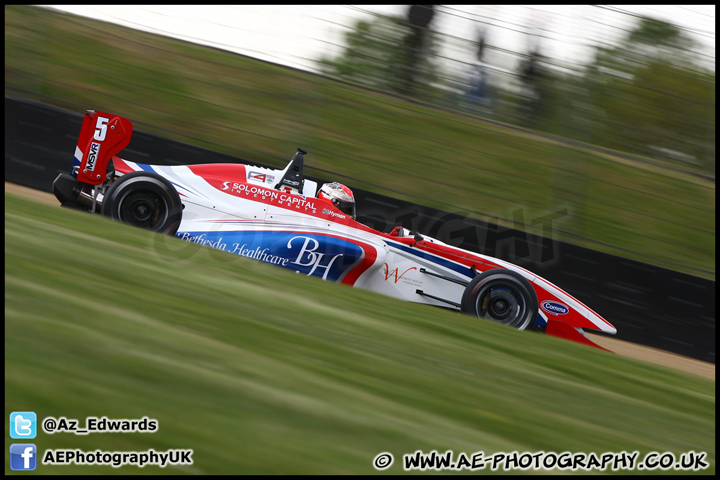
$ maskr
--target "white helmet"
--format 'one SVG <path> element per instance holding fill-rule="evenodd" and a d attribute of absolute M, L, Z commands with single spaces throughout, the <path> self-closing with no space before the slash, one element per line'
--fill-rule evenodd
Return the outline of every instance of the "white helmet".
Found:
<path fill-rule="evenodd" d="M 335 205 L 339 210 L 348 215 L 354 220 L 356 217 L 356 212 L 354 196 L 352 192 L 348 187 L 337 182 L 325 183 L 320 189 L 317 195 L 318 198 L 329 201 Z"/>

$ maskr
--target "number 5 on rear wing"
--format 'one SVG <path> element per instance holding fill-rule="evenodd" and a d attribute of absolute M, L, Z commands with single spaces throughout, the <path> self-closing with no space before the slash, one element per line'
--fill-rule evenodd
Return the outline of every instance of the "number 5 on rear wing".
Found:
<path fill-rule="evenodd" d="M 131 122 L 123 117 L 89 109 L 85 114 L 73 161 L 71 173 L 78 181 L 93 185 L 99 185 L 105 182 L 108 163 L 112 157 L 126 147 L 130 141 L 133 129 Z"/>

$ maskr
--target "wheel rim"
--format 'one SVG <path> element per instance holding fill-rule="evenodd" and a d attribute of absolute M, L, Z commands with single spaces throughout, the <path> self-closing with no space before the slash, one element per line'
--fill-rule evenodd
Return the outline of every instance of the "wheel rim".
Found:
<path fill-rule="evenodd" d="M 119 219 L 124 222 L 131 225 L 151 230 L 155 230 L 161 227 L 164 223 L 167 217 L 168 210 L 167 206 L 161 197 L 155 193 L 150 191 L 137 191 L 129 194 L 119 202 Z"/>
<path fill-rule="evenodd" d="M 523 328 L 528 320 L 527 318 L 528 306 L 526 301 L 522 294 L 518 292 L 514 286 L 508 285 L 501 282 L 492 282 L 483 287 L 478 294 L 476 309 L 479 317 L 516 328 Z"/>

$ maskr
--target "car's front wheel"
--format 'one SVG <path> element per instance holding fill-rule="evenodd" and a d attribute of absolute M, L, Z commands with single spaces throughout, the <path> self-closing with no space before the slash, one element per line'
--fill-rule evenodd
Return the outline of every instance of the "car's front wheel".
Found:
<path fill-rule="evenodd" d="M 113 182 L 107 190 L 103 198 L 102 211 L 104 215 L 127 224 L 164 234 L 173 235 L 177 232 L 182 218 L 182 205 L 178 193 L 169 181 L 154 172 L 132 172 L 121 177 Z"/>
<path fill-rule="evenodd" d="M 537 296 L 530 282 L 521 275 L 513 271 L 502 269 L 495 269 L 486 271 L 472 279 L 464 291 L 460 307 L 463 312 L 513 327 L 520 330 L 524 330 L 533 328 L 538 315 L 538 303 Z"/>

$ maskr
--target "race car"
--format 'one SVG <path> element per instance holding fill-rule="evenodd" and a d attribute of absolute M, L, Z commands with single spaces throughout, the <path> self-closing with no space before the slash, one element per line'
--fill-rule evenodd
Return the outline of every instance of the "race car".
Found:
<path fill-rule="evenodd" d="M 133 127 L 127 118 L 89 109 L 85 114 L 70 173 L 62 173 L 53 181 L 53 192 L 63 206 L 79 208 L 129 224 L 288 269 L 302 274 L 369 290 L 407 301 L 448 308 L 522 330 L 532 330 L 601 348 L 585 336 L 584 329 L 616 334 L 616 329 L 591 309 L 555 285 L 523 268 L 502 260 L 455 247 L 400 226 L 386 233 L 375 230 L 357 221 L 354 195 L 348 187 L 336 182 L 319 185 L 303 175 L 305 150 L 299 148 L 283 170 L 245 164 L 208 164 L 177 166 L 161 166 L 136 163 L 122 159 L 116 155 L 130 143 Z"/>

